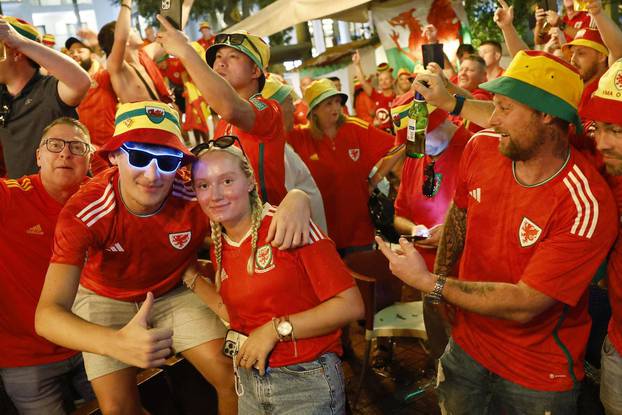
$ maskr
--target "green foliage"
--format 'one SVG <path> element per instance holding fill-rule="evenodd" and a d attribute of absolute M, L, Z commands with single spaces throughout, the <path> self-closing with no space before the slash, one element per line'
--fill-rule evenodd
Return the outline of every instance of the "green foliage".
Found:
<path fill-rule="evenodd" d="M 494 13 L 499 5 L 497 0 L 465 0 L 465 9 L 468 17 L 471 34 L 473 39 L 472 43 L 477 47 L 483 40 L 492 39 L 503 43 L 503 37 L 501 31 L 494 21 Z M 531 39 L 528 21 L 529 17 L 533 12 L 533 7 L 537 0 L 516 0 L 512 2 L 508 1 L 509 4 L 514 6 L 514 25 L 525 40 Z"/>

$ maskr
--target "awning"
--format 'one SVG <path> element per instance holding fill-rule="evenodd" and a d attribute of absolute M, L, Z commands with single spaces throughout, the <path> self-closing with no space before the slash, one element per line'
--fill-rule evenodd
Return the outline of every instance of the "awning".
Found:
<path fill-rule="evenodd" d="M 268 36 L 286 29 L 300 23 L 321 18 L 333 18 L 339 20 L 362 22 L 368 21 L 367 8 L 366 4 L 372 0 L 278 0 L 253 15 L 226 29 L 225 32 L 230 32 L 236 30 L 244 30 L 260 36 Z"/>

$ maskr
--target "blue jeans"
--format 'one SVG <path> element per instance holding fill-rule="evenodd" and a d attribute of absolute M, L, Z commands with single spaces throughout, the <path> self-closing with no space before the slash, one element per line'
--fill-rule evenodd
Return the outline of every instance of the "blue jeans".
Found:
<path fill-rule="evenodd" d="M 524 414 L 545 415 L 572 415 L 577 413 L 577 400 L 579 392 L 578 383 L 572 390 L 563 392 L 552 392 L 532 390 L 502 378 L 486 369 L 474 360 L 450 338 L 448 345 L 439 362 L 437 392 L 439 399 L 439 405 L 443 414 L 454 415 L 488 414 L 493 415 L 499 414 L 512 415 Z"/>
<path fill-rule="evenodd" d="M 1 368 L 0 373 L 6 392 L 21 415 L 63 415 L 71 411 L 73 404 L 72 387 L 83 399 L 88 400 L 95 399 L 91 386 L 86 377 L 81 353 L 79 353 L 70 358 L 59 362 L 33 366 L 9 368 Z"/>
<path fill-rule="evenodd" d="M 607 336 L 602 347 L 601 364 L 600 398 L 607 415 L 622 415 L 622 358 Z"/>
<path fill-rule="evenodd" d="M 313 361 L 275 368 L 268 368 L 264 376 L 260 376 L 256 369 L 239 369 L 240 379 L 244 392 L 238 402 L 238 414 L 245 415 L 257 414 L 272 415 L 290 414 L 294 415 L 314 415 L 345 414 L 345 395 L 344 378 L 341 361 L 335 353 L 327 353 Z"/>

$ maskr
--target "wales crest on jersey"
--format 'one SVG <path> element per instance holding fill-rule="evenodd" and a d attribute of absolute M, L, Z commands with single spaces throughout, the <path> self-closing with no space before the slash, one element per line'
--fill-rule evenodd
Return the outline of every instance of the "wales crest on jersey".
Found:
<path fill-rule="evenodd" d="M 521 247 L 529 247 L 535 244 L 538 240 L 542 232 L 542 229 L 532 221 L 525 217 L 524 216 L 519 228 L 519 239 Z"/>
<path fill-rule="evenodd" d="M 273 254 L 271 244 L 267 244 L 257 248 L 255 256 L 255 272 L 260 273 L 267 272 L 275 267 Z"/>

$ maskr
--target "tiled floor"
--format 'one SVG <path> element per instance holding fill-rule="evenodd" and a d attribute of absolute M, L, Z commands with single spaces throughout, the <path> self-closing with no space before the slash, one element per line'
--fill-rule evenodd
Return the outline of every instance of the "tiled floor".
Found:
<path fill-rule="evenodd" d="M 391 415 L 414 414 L 428 414 L 433 415 L 440 414 L 437 404 L 437 399 L 432 386 L 434 372 L 433 363 L 421 346 L 418 339 L 402 338 L 397 338 L 389 376 L 381 376 L 368 369 L 365 383 L 357 406 L 354 411 L 355 414 L 368 415 L 384 414 Z M 355 356 L 344 360 L 344 368 L 348 396 L 351 402 L 354 398 L 361 369 L 361 362 L 364 354 L 365 344 L 363 329 L 356 324 L 352 324 L 350 328 L 350 335 Z M 421 392 L 421 386 L 430 386 Z"/>

